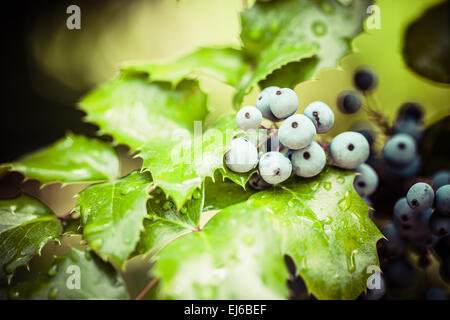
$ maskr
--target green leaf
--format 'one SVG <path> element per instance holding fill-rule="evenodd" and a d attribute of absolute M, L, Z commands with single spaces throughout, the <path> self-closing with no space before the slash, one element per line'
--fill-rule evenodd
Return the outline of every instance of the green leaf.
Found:
<path fill-rule="evenodd" d="M 250 68 L 244 61 L 241 50 L 226 47 L 224 48 L 200 48 L 188 54 L 168 63 L 159 64 L 143 63 L 139 64 L 135 63 L 127 65 L 122 69 L 126 72 L 137 73 L 143 73 L 147 74 L 149 80 L 154 81 L 160 81 L 169 82 L 175 86 L 185 78 L 192 78 L 200 74 L 204 74 L 216 79 L 224 83 L 234 86 L 239 82 L 246 71 Z"/>
<path fill-rule="evenodd" d="M 195 120 L 203 121 L 207 113 L 205 94 L 200 90 L 196 81 L 190 80 L 183 80 L 174 89 L 169 82 L 150 82 L 141 77 L 122 75 L 116 79 L 102 85 L 84 97 L 80 103 L 81 108 L 87 113 L 86 120 L 96 124 L 100 127 L 100 132 L 111 135 L 118 143 L 123 143 L 134 149 L 138 149 L 150 141 L 161 141 L 171 138 L 173 132 L 180 129 L 185 129 L 192 133 Z"/>
<path fill-rule="evenodd" d="M 328 168 L 320 175 L 312 179 L 293 178 L 283 186 L 256 193 L 246 201 L 227 208 L 214 216 L 201 232 L 189 234 L 176 240 L 160 251 L 154 273 L 160 277 L 159 296 L 166 298 L 189 299 L 240 299 L 287 298 L 287 289 L 284 282 L 287 276 L 282 256 L 287 253 L 294 259 L 298 271 L 305 281 L 310 292 L 320 299 L 354 299 L 364 290 L 368 275 L 367 266 L 378 265 L 376 242 L 382 235 L 368 217 L 368 207 L 353 189 L 354 173 Z"/>
<path fill-rule="evenodd" d="M 14 199 L 8 200 L 0 200 L 0 261 L 1 265 L 0 272 L 0 280 L 4 281 L 12 276 L 13 273 L 18 267 L 27 265 L 33 256 L 40 253 L 45 244 L 50 241 L 58 238 L 62 231 L 61 224 L 50 208 L 49 208 L 38 200 L 26 195 L 22 195 Z"/>
<path fill-rule="evenodd" d="M 146 202 L 149 198 L 148 189 L 152 182 L 147 173 L 134 172 L 129 175 L 119 180 L 93 185 L 89 187 L 80 193 L 76 211 L 80 211 L 82 222 L 84 239 L 88 241 L 88 245 L 99 253 L 102 257 L 109 258 L 116 262 L 122 266 L 133 251 L 139 239 L 139 235 L 143 229 L 143 221 L 147 214 Z"/>
<path fill-rule="evenodd" d="M 287 44 L 283 43 L 281 45 L 275 44 L 263 52 L 257 62 L 255 69 L 244 76 L 241 81 L 236 87 L 237 92 L 233 98 L 233 102 L 236 106 L 240 105 L 244 97 L 259 81 L 263 80 L 273 72 L 292 61 L 299 61 L 303 59 L 311 59 L 314 55 L 318 53 L 319 49 L 318 45 L 314 43 L 310 44 L 298 43 Z"/>
<path fill-rule="evenodd" d="M 448 84 L 450 83 L 450 62 L 448 58 L 450 55 L 450 44 L 449 46 L 450 30 L 448 24 L 450 8 L 450 3 L 447 1 L 428 9 L 419 19 L 410 24 L 405 34 L 404 47 L 403 52 L 407 65 L 417 73 L 431 80 Z"/>
<path fill-rule="evenodd" d="M 52 267 L 48 270 L 47 274 L 40 274 L 37 278 L 30 281 L 22 283 L 8 291 L 11 299 L 62 300 L 108 299 L 127 299 L 128 295 L 125 284 L 120 274 L 110 265 L 102 260 L 94 254 L 89 252 L 72 249 L 68 255 L 63 257 L 57 257 Z"/>
<path fill-rule="evenodd" d="M 200 220 L 204 199 L 204 189 L 198 190 L 192 195 L 192 199 L 188 201 L 179 211 L 173 202 L 165 196 L 163 191 L 159 189 L 154 190 L 151 194 L 152 198 L 148 201 L 147 205 L 148 215 L 144 221 L 144 230 L 142 231 L 140 241 L 136 248 L 136 255 L 156 252 L 168 243 L 181 235 L 191 232 L 198 231 L 200 226 Z"/>
<path fill-rule="evenodd" d="M 154 273 L 160 279 L 157 295 L 158 299 L 280 299 L 286 298 L 288 292 L 285 281 L 289 275 L 283 263 L 282 254 L 275 230 L 264 208 L 247 211 L 247 208 L 238 205 L 215 215 L 202 231 L 188 234 L 172 242 L 160 251 Z"/>
<path fill-rule="evenodd" d="M 187 200 L 198 188 L 200 188 L 205 177 L 212 177 L 216 169 L 224 169 L 223 156 L 229 145 L 233 136 L 241 131 L 237 129 L 235 121 L 235 114 L 223 116 L 201 136 L 197 135 L 192 139 L 186 139 L 178 142 L 169 140 L 156 140 L 151 142 L 147 145 L 143 146 L 141 151 L 137 156 L 143 158 L 143 167 L 147 169 L 151 172 L 155 185 L 160 187 L 167 194 L 173 199 L 179 210 Z M 231 179 L 242 184 L 241 176 L 237 175 L 233 175 Z M 181 153 L 174 153 L 177 149 Z"/>
<path fill-rule="evenodd" d="M 221 209 L 246 200 L 253 194 L 256 192 L 254 189 L 250 188 L 243 189 L 236 181 L 231 181 L 227 176 L 228 172 L 224 174 L 222 170 L 216 172 L 214 179 L 205 179 L 205 199 L 204 210 L 214 210 Z"/>
<path fill-rule="evenodd" d="M 95 139 L 91 139 L 80 135 L 69 134 L 46 148 L 26 156 L 15 162 L 2 165 L 12 171 L 18 171 L 25 175 L 27 179 L 37 179 L 46 184 L 55 182 L 70 183 L 109 180 L 117 177 L 120 173 L 119 159 L 115 151 L 109 144 Z"/>
<path fill-rule="evenodd" d="M 260 82 L 276 70 L 276 79 L 289 78 L 289 81 L 282 80 L 278 85 L 289 84 L 290 87 L 313 76 L 320 69 L 336 66 L 339 59 L 347 53 L 350 48 L 348 40 L 357 35 L 362 29 L 362 24 L 366 14 L 366 9 L 370 1 L 353 1 L 351 5 L 345 6 L 330 0 L 319 1 L 295 0 L 282 0 L 269 2 L 258 2 L 252 7 L 242 12 L 241 17 L 242 30 L 241 37 L 244 44 L 244 53 L 252 58 L 255 67 L 253 73 L 248 73 L 237 87 L 237 92 L 234 98 L 234 105 L 240 105 L 245 95 L 256 83 Z M 302 69 L 296 76 L 292 76 L 293 67 Z M 305 59 L 309 60 L 303 65 L 292 65 L 293 62 L 301 62 Z M 263 82 L 264 87 L 269 82 Z"/>

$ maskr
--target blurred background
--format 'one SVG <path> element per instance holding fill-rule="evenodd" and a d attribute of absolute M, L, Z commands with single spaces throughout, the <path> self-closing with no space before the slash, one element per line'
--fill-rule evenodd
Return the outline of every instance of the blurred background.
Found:
<path fill-rule="evenodd" d="M 1 31 L 2 35 L 2 98 L 0 163 L 11 161 L 23 154 L 45 146 L 63 136 L 68 131 L 94 136 L 96 127 L 83 122 L 83 113 L 75 108 L 80 97 L 96 85 L 111 78 L 118 72 L 120 64 L 125 61 L 146 59 L 154 61 L 166 61 L 189 52 L 200 46 L 223 45 L 240 46 L 239 34 L 240 30 L 239 12 L 248 1 L 238 0 L 191 0 L 187 1 L 167 0 L 86 0 L 78 1 L 54 0 L 22 1 L 2 3 Z M 81 10 L 81 30 L 69 30 L 66 26 L 67 6 L 77 4 Z"/>

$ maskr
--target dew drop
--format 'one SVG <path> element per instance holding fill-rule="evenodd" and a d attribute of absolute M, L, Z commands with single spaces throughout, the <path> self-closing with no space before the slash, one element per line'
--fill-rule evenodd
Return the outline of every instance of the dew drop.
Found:
<path fill-rule="evenodd" d="M 49 269 L 47 274 L 50 276 L 55 276 L 56 272 L 56 270 L 57 266 L 55 265 L 54 265 Z"/>
<path fill-rule="evenodd" d="M 95 239 L 91 241 L 91 247 L 95 249 L 100 249 L 102 247 L 103 243 L 103 239 L 99 238 L 97 239 Z"/>
<path fill-rule="evenodd" d="M 340 184 L 344 184 L 345 182 L 345 178 L 341 176 L 340 175 L 337 179 L 337 182 Z"/>
<path fill-rule="evenodd" d="M 16 289 L 11 289 L 9 292 L 9 297 L 12 299 L 19 299 L 20 295 L 20 292 Z"/>
<path fill-rule="evenodd" d="M 320 5 L 321 8 L 324 13 L 328 14 L 332 14 L 334 11 L 334 9 L 332 5 L 328 2 L 322 2 Z"/>
<path fill-rule="evenodd" d="M 193 194 L 193 198 L 195 199 L 199 199 L 201 196 L 200 192 L 198 191 L 197 191 Z"/>
<path fill-rule="evenodd" d="M 323 186 L 325 190 L 329 191 L 329 189 L 330 191 L 332 186 L 331 183 L 327 181 L 328 182 L 325 182 Z"/>
<path fill-rule="evenodd" d="M 348 271 L 352 273 L 356 270 L 356 256 L 358 252 L 358 250 L 353 250 L 350 255 L 350 257 L 348 257 L 347 264 Z"/>
<path fill-rule="evenodd" d="M 321 21 L 315 21 L 312 26 L 313 33 L 317 36 L 322 36 L 326 34 L 327 32 L 327 26 Z"/>
<path fill-rule="evenodd" d="M 187 212 L 187 208 L 186 207 L 182 207 L 180 211 L 182 214 L 186 214 Z"/>
<path fill-rule="evenodd" d="M 288 206 L 290 207 L 294 207 L 294 202 L 292 201 L 288 201 Z"/>
<path fill-rule="evenodd" d="M 55 300 L 56 298 L 57 292 L 58 294 L 58 289 L 55 287 L 54 287 L 50 289 L 48 297 L 51 300 Z"/>
<path fill-rule="evenodd" d="M 348 192 L 346 192 L 345 196 L 341 199 L 340 199 L 338 203 L 338 207 L 343 211 L 347 211 L 350 207 L 351 202 L 351 198 Z"/>
<path fill-rule="evenodd" d="M 164 211 L 165 210 L 169 210 L 171 209 L 173 205 L 171 201 L 166 201 L 163 206 Z"/>

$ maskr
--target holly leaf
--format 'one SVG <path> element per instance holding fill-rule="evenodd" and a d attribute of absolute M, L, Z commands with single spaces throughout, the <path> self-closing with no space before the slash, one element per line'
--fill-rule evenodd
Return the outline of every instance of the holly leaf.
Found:
<path fill-rule="evenodd" d="M 141 76 L 123 74 L 116 79 L 102 85 L 84 97 L 80 103 L 80 108 L 87 113 L 86 120 L 96 124 L 100 127 L 100 133 L 110 134 L 118 143 L 123 143 L 137 150 L 150 141 L 157 141 L 164 142 L 172 137 L 172 133 L 184 128 L 188 132 L 194 132 L 194 120 L 203 121 L 207 113 L 205 94 L 200 90 L 197 82 L 192 80 L 183 80 L 174 89 L 169 82 L 149 82 Z"/>
<path fill-rule="evenodd" d="M 9 170 L 21 172 L 27 179 L 36 179 L 45 184 L 57 182 L 70 183 L 110 180 L 119 176 L 120 172 L 120 168 L 118 156 L 114 150 L 109 144 L 95 139 L 91 139 L 80 135 L 69 134 L 46 148 L 25 156 L 17 161 L 12 163 L 1 165 Z"/>
<path fill-rule="evenodd" d="M 93 253 L 79 250 L 73 248 L 69 254 L 65 256 L 56 258 L 54 263 L 46 274 L 40 274 L 37 278 L 27 282 L 22 282 L 17 286 L 9 289 L 9 297 L 13 299 L 58 300 L 112 299 L 127 299 L 128 295 L 124 281 L 119 273 L 109 264 L 103 261 Z"/>
<path fill-rule="evenodd" d="M 40 254 L 42 249 L 47 242 L 58 239 L 62 231 L 62 227 L 60 222 L 50 208 L 38 200 L 26 195 L 22 195 L 14 199 L 8 200 L 0 200 L 0 261 L 1 265 L 0 272 L 0 280 L 5 281 L 11 278 L 15 270 L 19 267 L 27 265 L 34 255 Z"/>
<path fill-rule="evenodd" d="M 245 54 L 251 57 L 252 61 L 255 66 L 254 70 L 243 77 L 243 81 L 237 86 L 237 92 L 233 100 L 235 105 L 240 105 L 244 97 L 256 83 L 260 82 L 264 86 L 275 81 L 261 82 L 273 73 L 276 79 L 288 79 L 276 84 L 283 85 L 287 84 L 291 87 L 302 81 L 309 79 L 319 70 L 337 65 L 339 59 L 347 53 L 350 49 L 348 40 L 357 35 L 362 29 L 362 25 L 369 1 L 353 1 L 351 5 L 345 6 L 334 1 L 283 0 L 268 2 L 256 2 L 253 7 L 243 11 L 241 15 L 243 49 Z M 296 75 L 292 77 L 292 70 L 301 69 Z M 301 65 L 291 63 L 300 63 L 305 60 Z"/>
<path fill-rule="evenodd" d="M 299 61 L 303 59 L 311 58 L 318 53 L 319 49 L 318 45 L 314 43 L 310 44 L 300 43 L 287 44 L 283 43 L 281 44 L 273 44 L 270 48 L 263 52 L 258 60 L 255 68 L 244 76 L 241 81 L 236 87 L 236 92 L 233 98 L 233 102 L 235 106 L 239 106 L 241 103 L 244 97 L 258 82 L 263 80 L 273 72 L 292 61 Z"/>
<path fill-rule="evenodd" d="M 288 274 L 283 262 L 279 240 L 275 235 L 276 231 L 265 213 L 264 207 L 249 211 L 241 205 L 237 205 L 221 212 L 214 216 L 201 232 L 191 233 L 177 239 L 161 250 L 157 257 L 158 261 L 153 272 L 159 279 L 157 298 L 162 299 L 259 299 L 284 299 L 288 294 L 288 290 L 285 284 Z"/>
<path fill-rule="evenodd" d="M 193 193 L 192 197 L 179 211 L 171 200 L 167 198 L 163 191 L 159 189 L 154 190 L 151 194 L 151 198 L 147 203 L 147 207 L 148 215 L 144 221 L 144 227 L 138 244 L 136 248 L 135 255 L 150 253 L 154 253 L 176 238 L 186 233 L 198 231 L 200 227 L 200 219 L 204 201 L 204 188 Z"/>
<path fill-rule="evenodd" d="M 155 185 L 159 187 L 174 200 L 177 208 L 180 209 L 183 205 L 201 185 L 206 177 L 212 177 L 217 169 L 225 170 L 223 162 L 223 156 L 230 144 L 232 139 L 236 134 L 242 132 L 237 128 L 234 114 L 221 116 L 214 125 L 208 128 L 204 134 L 191 138 L 188 134 L 184 140 L 178 141 L 153 141 L 142 147 L 141 151 L 137 156 L 143 158 L 143 167 L 151 172 Z M 237 174 L 233 175 L 230 174 L 230 179 L 241 184 L 248 179 L 246 174 L 242 176 Z"/>
<path fill-rule="evenodd" d="M 143 73 L 147 75 L 148 80 L 169 82 L 174 86 L 178 85 L 184 78 L 194 78 L 200 74 L 204 74 L 234 87 L 240 81 L 242 76 L 248 71 L 250 65 L 246 64 L 241 50 L 226 47 L 222 48 L 206 48 L 200 48 L 171 62 L 159 64 L 149 63 L 138 63 L 134 62 L 125 66 L 122 70 L 125 72 L 136 73 Z"/>
<path fill-rule="evenodd" d="M 287 298 L 287 288 L 284 281 L 288 277 L 283 261 L 283 254 L 289 254 L 293 259 L 310 292 L 320 299 L 355 299 L 365 288 L 368 275 L 366 267 L 379 264 L 375 245 L 381 234 L 368 216 L 368 206 L 356 193 L 353 188 L 354 173 L 328 168 L 314 179 L 293 178 L 283 186 L 255 193 L 246 201 L 226 208 L 212 218 L 202 231 L 186 235 L 174 241 L 160 251 L 154 273 L 160 280 L 158 295 L 164 298 L 189 299 L 238 299 Z"/>
<path fill-rule="evenodd" d="M 242 186 L 231 180 L 221 171 L 217 171 L 215 174 L 214 179 L 207 178 L 205 181 L 205 197 L 204 210 L 215 210 L 222 209 L 237 203 L 242 202 L 248 199 L 251 195 L 255 193 L 256 191 L 250 187 L 243 190 Z"/>
<path fill-rule="evenodd" d="M 148 174 L 144 173 L 134 172 L 129 175 L 119 180 L 93 185 L 89 187 L 80 193 L 76 209 L 81 215 L 84 239 L 88 241 L 88 245 L 103 257 L 108 258 L 116 262 L 122 266 L 133 251 L 139 239 L 139 235 L 143 229 L 143 221 L 147 214 L 146 204 L 149 197 L 148 190 L 152 182 Z"/>

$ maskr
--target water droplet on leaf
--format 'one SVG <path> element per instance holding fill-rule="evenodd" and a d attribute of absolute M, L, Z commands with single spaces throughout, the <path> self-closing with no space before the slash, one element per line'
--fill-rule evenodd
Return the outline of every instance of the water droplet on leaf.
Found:
<path fill-rule="evenodd" d="M 327 30 L 327 26 L 321 21 L 317 21 L 313 23 L 312 27 L 313 33 L 317 36 L 322 36 L 326 34 Z"/>
<path fill-rule="evenodd" d="M 344 184 L 345 182 L 345 178 L 341 176 L 340 175 L 337 179 L 337 182 L 340 184 Z"/>
<path fill-rule="evenodd" d="M 53 265 L 48 271 L 48 275 L 51 276 L 55 276 L 56 272 L 56 270 L 57 266 L 55 265 Z"/>
<path fill-rule="evenodd" d="M 58 294 L 58 289 L 55 287 L 54 287 L 50 289 L 48 298 L 51 300 L 55 300 L 56 298 L 57 292 Z"/>
<path fill-rule="evenodd" d="M 169 210 L 171 209 L 173 205 L 171 201 L 166 201 L 163 206 L 164 211 L 165 210 Z"/>

